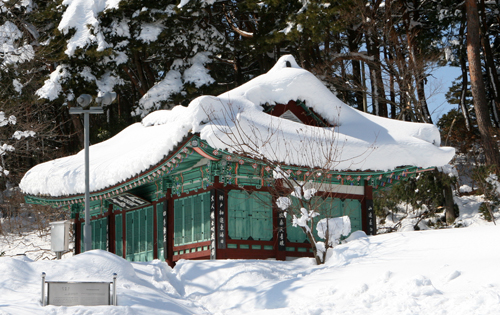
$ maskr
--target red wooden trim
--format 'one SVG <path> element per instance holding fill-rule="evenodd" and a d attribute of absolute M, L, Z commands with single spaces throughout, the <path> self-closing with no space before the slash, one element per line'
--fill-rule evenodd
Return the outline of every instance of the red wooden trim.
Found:
<path fill-rule="evenodd" d="M 228 257 L 228 250 L 227 246 L 228 246 L 229 235 L 228 231 L 229 225 L 228 206 L 229 202 L 228 197 L 228 190 L 225 188 L 227 187 L 223 187 L 218 189 L 219 191 L 222 190 L 224 194 L 224 207 L 225 225 L 224 232 L 225 230 L 226 249 L 218 249 L 217 255 L 216 258 L 219 259 L 227 259 Z M 217 180 L 218 182 L 218 178 L 217 176 Z"/>
<path fill-rule="evenodd" d="M 170 187 L 167 191 L 167 228 L 167 245 L 166 243 L 167 250 L 166 257 L 166 261 L 171 267 L 175 267 L 173 251 L 174 253 L 174 200 L 171 194 L 171 190 Z"/>
<path fill-rule="evenodd" d="M 305 243 L 301 242 L 303 243 L 293 242 L 286 242 L 286 247 L 306 247 L 310 248 L 311 246 L 311 244 L 309 243 Z"/>
<path fill-rule="evenodd" d="M 210 246 L 210 241 L 203 241 L 205 242 L 201 242 L 189 244 L 176 246 L 173 249 L 173 251 L 177 251 L 189 249 L 206 246 Z"/>
<path fill-rule="evenodd" d="M 165 196 L 166 197 L 162 197 L 157 200 L 157 203 L 161 203 L 167 201 L 168 198 Z"/>
<path fill-rule="evenodd" d="M 282 250 L 280 252 L 279 247 L 279 239 L 278 235 L 279 225 L 279 211 L 280 211 L 276 204 L 276 196 L 272 194 L 272 200 L 273 222 L 273 245 L 276 259 L 282 261 L 286 260 L 286 252 Z M 286 241 L 286 227 L 284 237 Z"/>
<path fill-rule="evenodd" d="M 365 194 L 363 197 L 364 197 L 361 203 L 361 215 L 362 225 L 362 229 L 368 236 L 368 231 L 369 229 L 368 224 L 368 220 L 367 203 L 366 205 L 367 197 L 366 199 L 367 190 L 366 188 L 370 186 L 367 185 L 367 181 L 365 181 Z"/>
<path fill-rule="evenodd" d="M 365 195 L 367 199 L 369 199 L 373 200 L 373 187 L 367 184 L 365 186 Z"/>
<path fill-rule="evenodd" d="M 126 217 L 126 211 L 123 211 L 122 209 L 122 248 L 123 246 L 122 255 L 123 255 L 122 258 L 126 259 L 126 245 L 127 247 L 126 238 Z"/>
<path fill-rule="evenodd" d="M 110 213 L 106 212 L 95 216 L 91 216 L 90 221 L 92 221 L 104 218 L 110 215 L 108 214 Z"/>
<path fill-rule="evenodd" d="M 81 223 L 79 217 L 79 213 L 76 213 L 75 220 L 74 218 L 75 229 L 74 234 L 75 232 L 75 254 L 80 254 L 81 252 Z"/>
<path fill-rule="evenodd" d="M 158 259 L 158 240 L 157 221 L 157 206 L 158 202 L 153 202 L 153 259 Z"/>
<path fill-rule="evenodd" d="M 119 209 L 113 209 L 113 213 L 117 215 L 118 214 L 122 214 L 126 211 Z"/>
<path fill-rule="evenodd" d="M 110 203 L 108 207 L 108 213 L 109 217 L 108 222 L 108 232 L 109 248 L 109 252 L 117 254 L 116 253 L 116 237 L 115 232 L 116 234 L 115 227 L 115 213 L 113 213 L 113 204 Z"/>
<path fill-rule="evenodd" d="M 177 261 L 181 259 L 209 259 L 210 257 L 210 250 L 205 250 L 207 251 L 202 251 L 184 254 L 178 255 L 173 256 L 173 262 Z"/>
<path fill-rule="evenodd" d="M 273 246 L 274 244 L 274 240 L 272 241 L 251 240 L 244 240 L 228 239 L 227 242 L 227 244 L 233 244 L 256 245 L 269 245 Z"/>
<path fill-rule="evenodd" d="M 217 161 L 220 159 L 214 158 L 213 157 L 209 155 L 205 152 L 199 147 L 193 147 L 192 149 L 200 155 L 212 161 Z"/>
<path fill-rule="evenodd" d="M 369 220 L 368 215 L 367 202 L 368 200 L 372 200 L 373 196 L 373 190 L 372 186 L 368 185 L 368 181 L 365 181 L 365 187 L 364 185 L 365 191 L 364 198 L 361 203 L 361 210 L 362 226 L 362 230 L 367 234 L 369 234 Z"/>
<path fill-rule="evenodd" d="M 278 117 L 284 114 L 288 109 L 298 118 L 305 124 L 317 127 L 320 126 L 316 120 L 312 117 L 308 115 L 304 109 L 298 105 L 295 101 L 291 100 L 286 105 L 282 104 L 276 104 L 269 113 L 272 115 Z M 332 125 L 324 120 L 320 115 L 316 113 L 310 108 L 308 109 L 315 114 L 325 125 L 331 127 Z"/>

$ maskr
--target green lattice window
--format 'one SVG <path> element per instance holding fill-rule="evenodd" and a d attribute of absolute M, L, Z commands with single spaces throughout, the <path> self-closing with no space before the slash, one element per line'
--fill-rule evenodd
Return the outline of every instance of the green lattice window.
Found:
<path fill-rule="evenodd" d="M 127 212 L 125 215 L 126 225 L 126 259 L 130 261 L 149 261 L 153 260 L 153 217 L 153 206 Z"/>
<path fill-rule="evenodd" d="M 164 254 L 164 245 L 163 238 L 164 240 L 163 227 L 164 229 L 163 222 L 164 218 L 163 217 L 163 208 L 164 204 L 159 202 L 156 206 L 157 224 L 157 241 L 158 259 L 165 261 Z"/>
<path fill-rule="evenodd" d="M 92 249 L 98 249 L 107 250 L 107 230 L 108 224 L 107 217 L 99 219 L 90 221 L 91 225 L 91 239 L 92 239 L 91 243 Z M 86 223 L 82 222 L 81 227 L 81 245 L 82 253 L 84 250 L 84 227 Z"/>
<path fill-rule="evenodd" d="M 116 255 L 123 257 L 123 215 L 118 213 L 115 217 L 115 243 Z"/>
<path fill-rule="evenodd" d="M 272 200 L 271 195 L 267 192 L 254 192 L 250 194 L 246 191 L 232 190 L 228 194 L 228 234 L 231 239 L 248 240 L 263 240 L 268 241 L 272 239 L 273 233 Z"/>
<path fill-rule="evenodd" d="M 175 246 L 200 242 L 210 240 L 210 194 L 209 192 L 178 199 L 174 201 L 174 244 Z"/>

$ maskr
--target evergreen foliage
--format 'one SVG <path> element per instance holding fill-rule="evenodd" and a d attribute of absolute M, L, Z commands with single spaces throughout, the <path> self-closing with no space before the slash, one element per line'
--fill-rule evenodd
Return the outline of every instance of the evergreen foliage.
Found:
<path fill-rule="evenodd" d="M 8 179 L 16 184 L 27 169 L 40 162 L 76 152 L 83 147 L 83 129 L 80 117 L 68 115 L 68 107 L 75 106 L 75 98 L 84 93 L 94 96 L 110 91 L 118 92 L 117 100 L 106 108 L 106 114 L 91 116 L 91 144 L 110 138 L 127 126 L 156 109 L 168 109 L 178 104 L 186 105 L 200 95 L 216 95 L 240 85 L 270 69 L 281 55 L 292 53 L 301 66 L 314 73 L 345 102 L 357 108 L 382 116 L 419 122 L 432 122 L 427 104 L 428 92 L 425 88 L 434 68 L 448 64 L 461 67 L 462 72 L 446 95 L 448 102 L 459 107 L 444 115 L 437 124 L 441 131 L 444 144 L 455 146 L 469 164 L 484 165 L 483 147 L 468 80 L 468 67 L 466 47 L 467 16 L 464 2 L 451 1 L 394 0 L 284 1 L 279 0 L 211 1 L 205 0 L 161 1 L 141 0 L 117 1 L 118 5 L 105 7 L 106 1 L 82 1 L 78 2 L 57 0 L 39 1 L 0 0 L 0 111 L 17 117 L 17 125 L 0 129 L 1 142 L 12 144 L 16 150 L 5 156 L 5 163 L 11 171 Z M 500 55 L 499 1 L 479 1 L 482 75 L 494 136 L 499 136 L 500 85 L 497 71 Z M 408 193 L 395 186 L 392 192 L 413 205 L 428 203 L 435 209 L 440 201 L 410 194 L 413 190 L 437 192 L 436 180 L 425 179 L 426 173 L 417 183 L 407 182 Z M 10 138 L 16 130 L 36 132 L 36 136 L 25 141 Z M 384 215 L 384 208 L 395 208 L 397 198 L 384 200 L 377 209 Z M 86 22 L 78 24 L 74 17 L 82 10 L 87 10 Z M 8 178 L 2 177 L 0 186 L 5 187 Z M 471 167 L 462 167 L 460 171 L 469 171 Z"/>
<path fill-rule="evenodd" d="M 478 189 L 476 193 L 480 194 L 484 194 L 485 201 L 480 205 L 479 211 L 483 216 L 489 222 L 493 221 L 494 216 L 494 212 L 498 211 L 500 204 L 500 184 L 497 177 L 494 172 L 495 172 L 496 168 L 491 166 L 479 166 L 474 169 L 473 174 L 473 180 L 477 183 Z"/>
<path fill-rule="evenodd" d="M 402 212 L 402 218 L 412 217 L 417 218 L 414 228 L 415 230 L 419 229 L 418 225 L 422 220 L 431 219 L 431 222 L 436 221 L 443 225 L 447 224 L 444 212 L 446 205 L 446 200 L 445 189 L 456 185 L 456 177 L 451 177 L 444 173 L 434 170 L 421 173 L 416 177 L 406 180 L 400 181 L 388 189 L 375 192 L 374 205 L 376 216 L 382 219 L 381 224 L 385 223 L 385 218 L 394 213 Z M 396 230 L 403 220 L 399 220 L 391 230 Z M 459 213 L 454 213 L 456 217 Z M 455 206 L 453 211 L 456 211 Z"/>

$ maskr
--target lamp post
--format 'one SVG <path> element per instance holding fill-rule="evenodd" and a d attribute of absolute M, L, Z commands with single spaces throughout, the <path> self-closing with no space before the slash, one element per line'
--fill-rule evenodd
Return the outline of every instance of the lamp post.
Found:
<path fill-rule="evenodd" d="M 85 214 L 84 237 L 84 251 L 92 250 L 90 216 L 90 199 L 89 176 L 89 114 L 104 114 L 103 110 L 101 106 L 95 107 L 89 107 L 93 97 L 87 94 L 82 94 L 77 99 L 77 103 L 82 107 L 73 107 L 69 109 L 69 114 L 84 114 L 84 139 L 85 161 Z M 99 105 L 109 105 L 116 97 L 116 93 L 112 92 L 108 92 L 101 97 L 96 97 L 96 103 Z"/>

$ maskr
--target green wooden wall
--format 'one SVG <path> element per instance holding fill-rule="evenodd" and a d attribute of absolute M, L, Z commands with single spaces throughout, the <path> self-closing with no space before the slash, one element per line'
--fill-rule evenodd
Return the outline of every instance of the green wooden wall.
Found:
<path fill-rule="evenodd" d="M 109 218 L 105 217 L 100 219 L 95 220 L 91 220 L 91 231 L 92 229 L 91 235 L 92 235 L 91 239 L 92 239 L 91 243 L 92 249 L 98 249 L 107 250 L 107 243 L 108 235 L 107 231 L 108 223 L 108 219 Z M 80 247 L 83 252 L 84 246 L 84 227 L 85 223 L 83 221 L 81 224 L 81 238 Z"/>
<path fill-rule="evenodd" d="M 228 194 L 228 235 L 231 239 L 244 240 L 263 240 L 268 241 L 272 239 L 273 235 L 272 197 L 268 192 L 254 192 L 250 194 L 246 191 L 232 190 Z"/>
<path fill-rule="evenodd" d="M 130 211 L 125 213 L 126 227 L 126 259 L 130 261 L 149 261 L 153 260 L 153 217 L 154 212 L 153 210 L 153 206 L 149 206 L 138 210 Z"/>
<path fill-rule="evenodd" d="M 174 245 L 176 246 L 206 241 L 210 240 L 210 192 L 200 194 L 174 200 Z"/>
<path fill-rule="evenodd" d="M 164 207 L 163 201 L 162 203 L 158 203 L 156 206 L 157 224 L 157 245 L 158 259 L 162 260 L 163 261 L 165 260 L 164 255 L 164 245 L 163 238 L 164 240 L 163 229 L 163 205 Z"/>
<path fill-rule="evenodd" d="M 116 254 L 121 257 L 123 257 L 123 215 L 118 213 L 115 217 L 115 244 Z"/>

